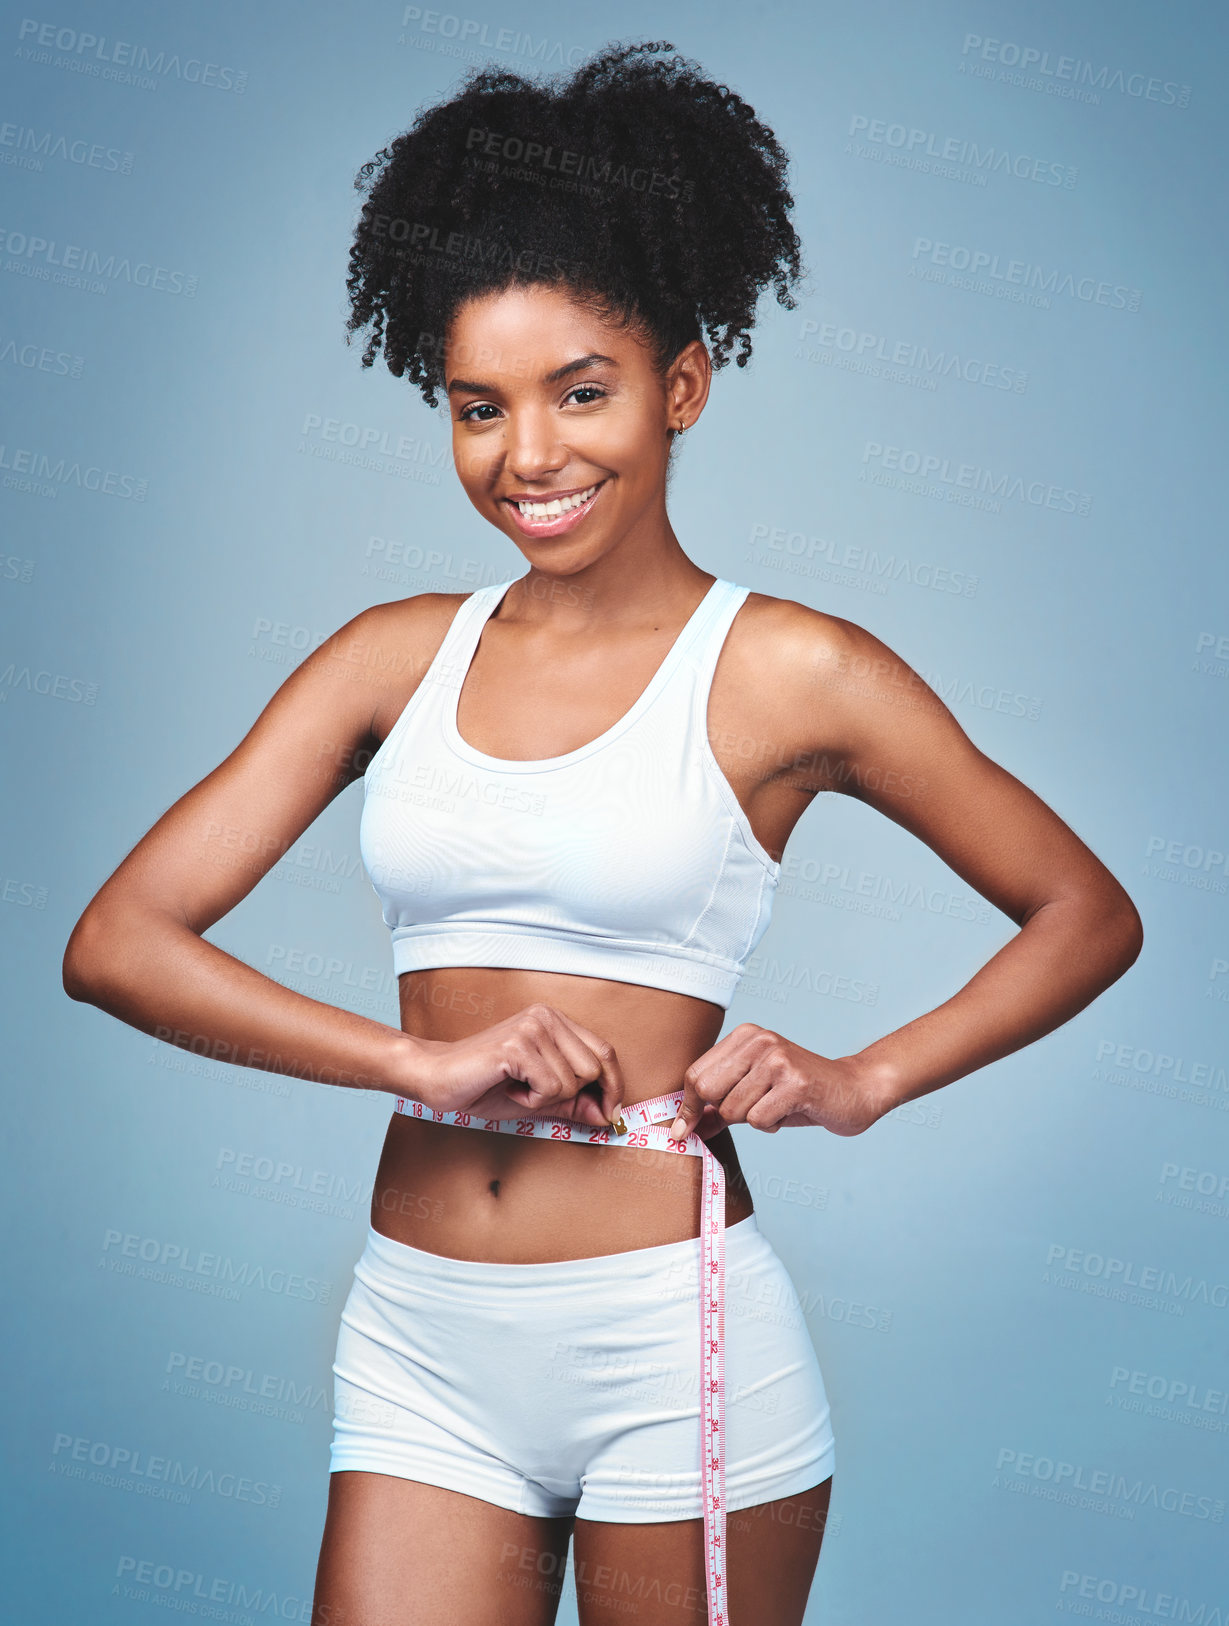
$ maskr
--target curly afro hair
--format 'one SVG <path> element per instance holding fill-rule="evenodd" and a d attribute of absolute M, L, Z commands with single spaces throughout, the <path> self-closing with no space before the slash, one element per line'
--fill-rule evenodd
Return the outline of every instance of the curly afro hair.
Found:
<path fill-rule="evenodd" d="M 454 313 L 466 300 L 515 285 L 557 284 L 609 317 L 639 326 L 663 369 L 691 339 L 706 339 L 714 367 L 747 363 L 758 295 L 770 283 L 781 306 L 793 309 L 792 287 L 801 275 L 800 245 L 789 219 L 786 153 L 744 100 L 662 42 L 608 47 L 565 78 L 535 81 L 495 68 L 471 71 L 454 97 L 419 114 L 414 124 L 359 170 L 354 187 L 367 194 L 349 256 L 347 337 L 371 325 L 361 364 L 370 367 L 381 348 L 391 373 L 409 377 L 432 408 L 443 385 L 444 340 Z"/>

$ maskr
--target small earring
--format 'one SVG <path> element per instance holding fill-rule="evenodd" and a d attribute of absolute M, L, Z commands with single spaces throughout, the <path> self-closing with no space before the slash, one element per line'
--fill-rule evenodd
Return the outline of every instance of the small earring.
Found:
<path fill-rule="evenodd" d="M 680 423 L 677 428 L 676 433 L 680 435 L 684 433 L 687 427 L 686 423 Z"/>

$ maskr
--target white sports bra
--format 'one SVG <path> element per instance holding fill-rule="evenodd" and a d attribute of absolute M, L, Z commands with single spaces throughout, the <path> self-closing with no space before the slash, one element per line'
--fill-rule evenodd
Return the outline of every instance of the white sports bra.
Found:
<path fill-rule="evenodd" d="M 729 1007 L 747 959 L 767 928 L 780 868 L 758 841 L 710 747 L 706 717 L 712 677 L 727 631 L 750 590 L 719 578 L 714 582 L 638 700 L 610 729 L 574 751 L 542 760 L 508 760 L 489 756 L 466 743 L 456 727 L 459 695 L 483 628 L 513 582 L 483 587 L 462 602 L 431 665 L 366 770 L 359 850 L 391 933 L 395 973 L 468 965 L 565 973 L 660 988 Z"/>

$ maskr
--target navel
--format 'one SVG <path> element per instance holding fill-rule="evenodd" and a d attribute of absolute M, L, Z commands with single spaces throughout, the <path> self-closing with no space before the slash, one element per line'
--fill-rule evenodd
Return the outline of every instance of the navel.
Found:
<path fill-rule="evenodd" d="M 492 1195 L 498 1197 L 500 1188 L 500 1182 L 498 1179 L 490 1180 L 489 1189 Z"/>

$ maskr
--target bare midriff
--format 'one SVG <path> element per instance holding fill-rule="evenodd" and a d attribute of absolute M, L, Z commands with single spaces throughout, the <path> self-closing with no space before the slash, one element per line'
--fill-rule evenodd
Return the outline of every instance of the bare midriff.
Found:
<path fill-rule="evenodd" d="M 594 1257 L 683 1240 L 699 1235 L 701 1159 L 655 1150 L 556 1142 L 421 1121 L 392 1112 L 371 1199 L 373 1229 L 404 1244 L 447 1257 L 502 1263 L 529 1263 Z M 685 1069 L 716 1042 L 725 1012 L 718 1006 L 692 997 L 635 985 L 547 973 L 487 968 L 452 968 L 404 974 L 399 980 L 402 1030 L 427 1040 L 454 1041 L 504 1020 L 536 1002 L 550 1005 L 614 1046 L 624 1081 L 625 1106 L 680 1088 Z M 727 1173 L 726 1224 L 734 1224 L 754 1211 L 728 1128 L 705 1138 Z"/>

